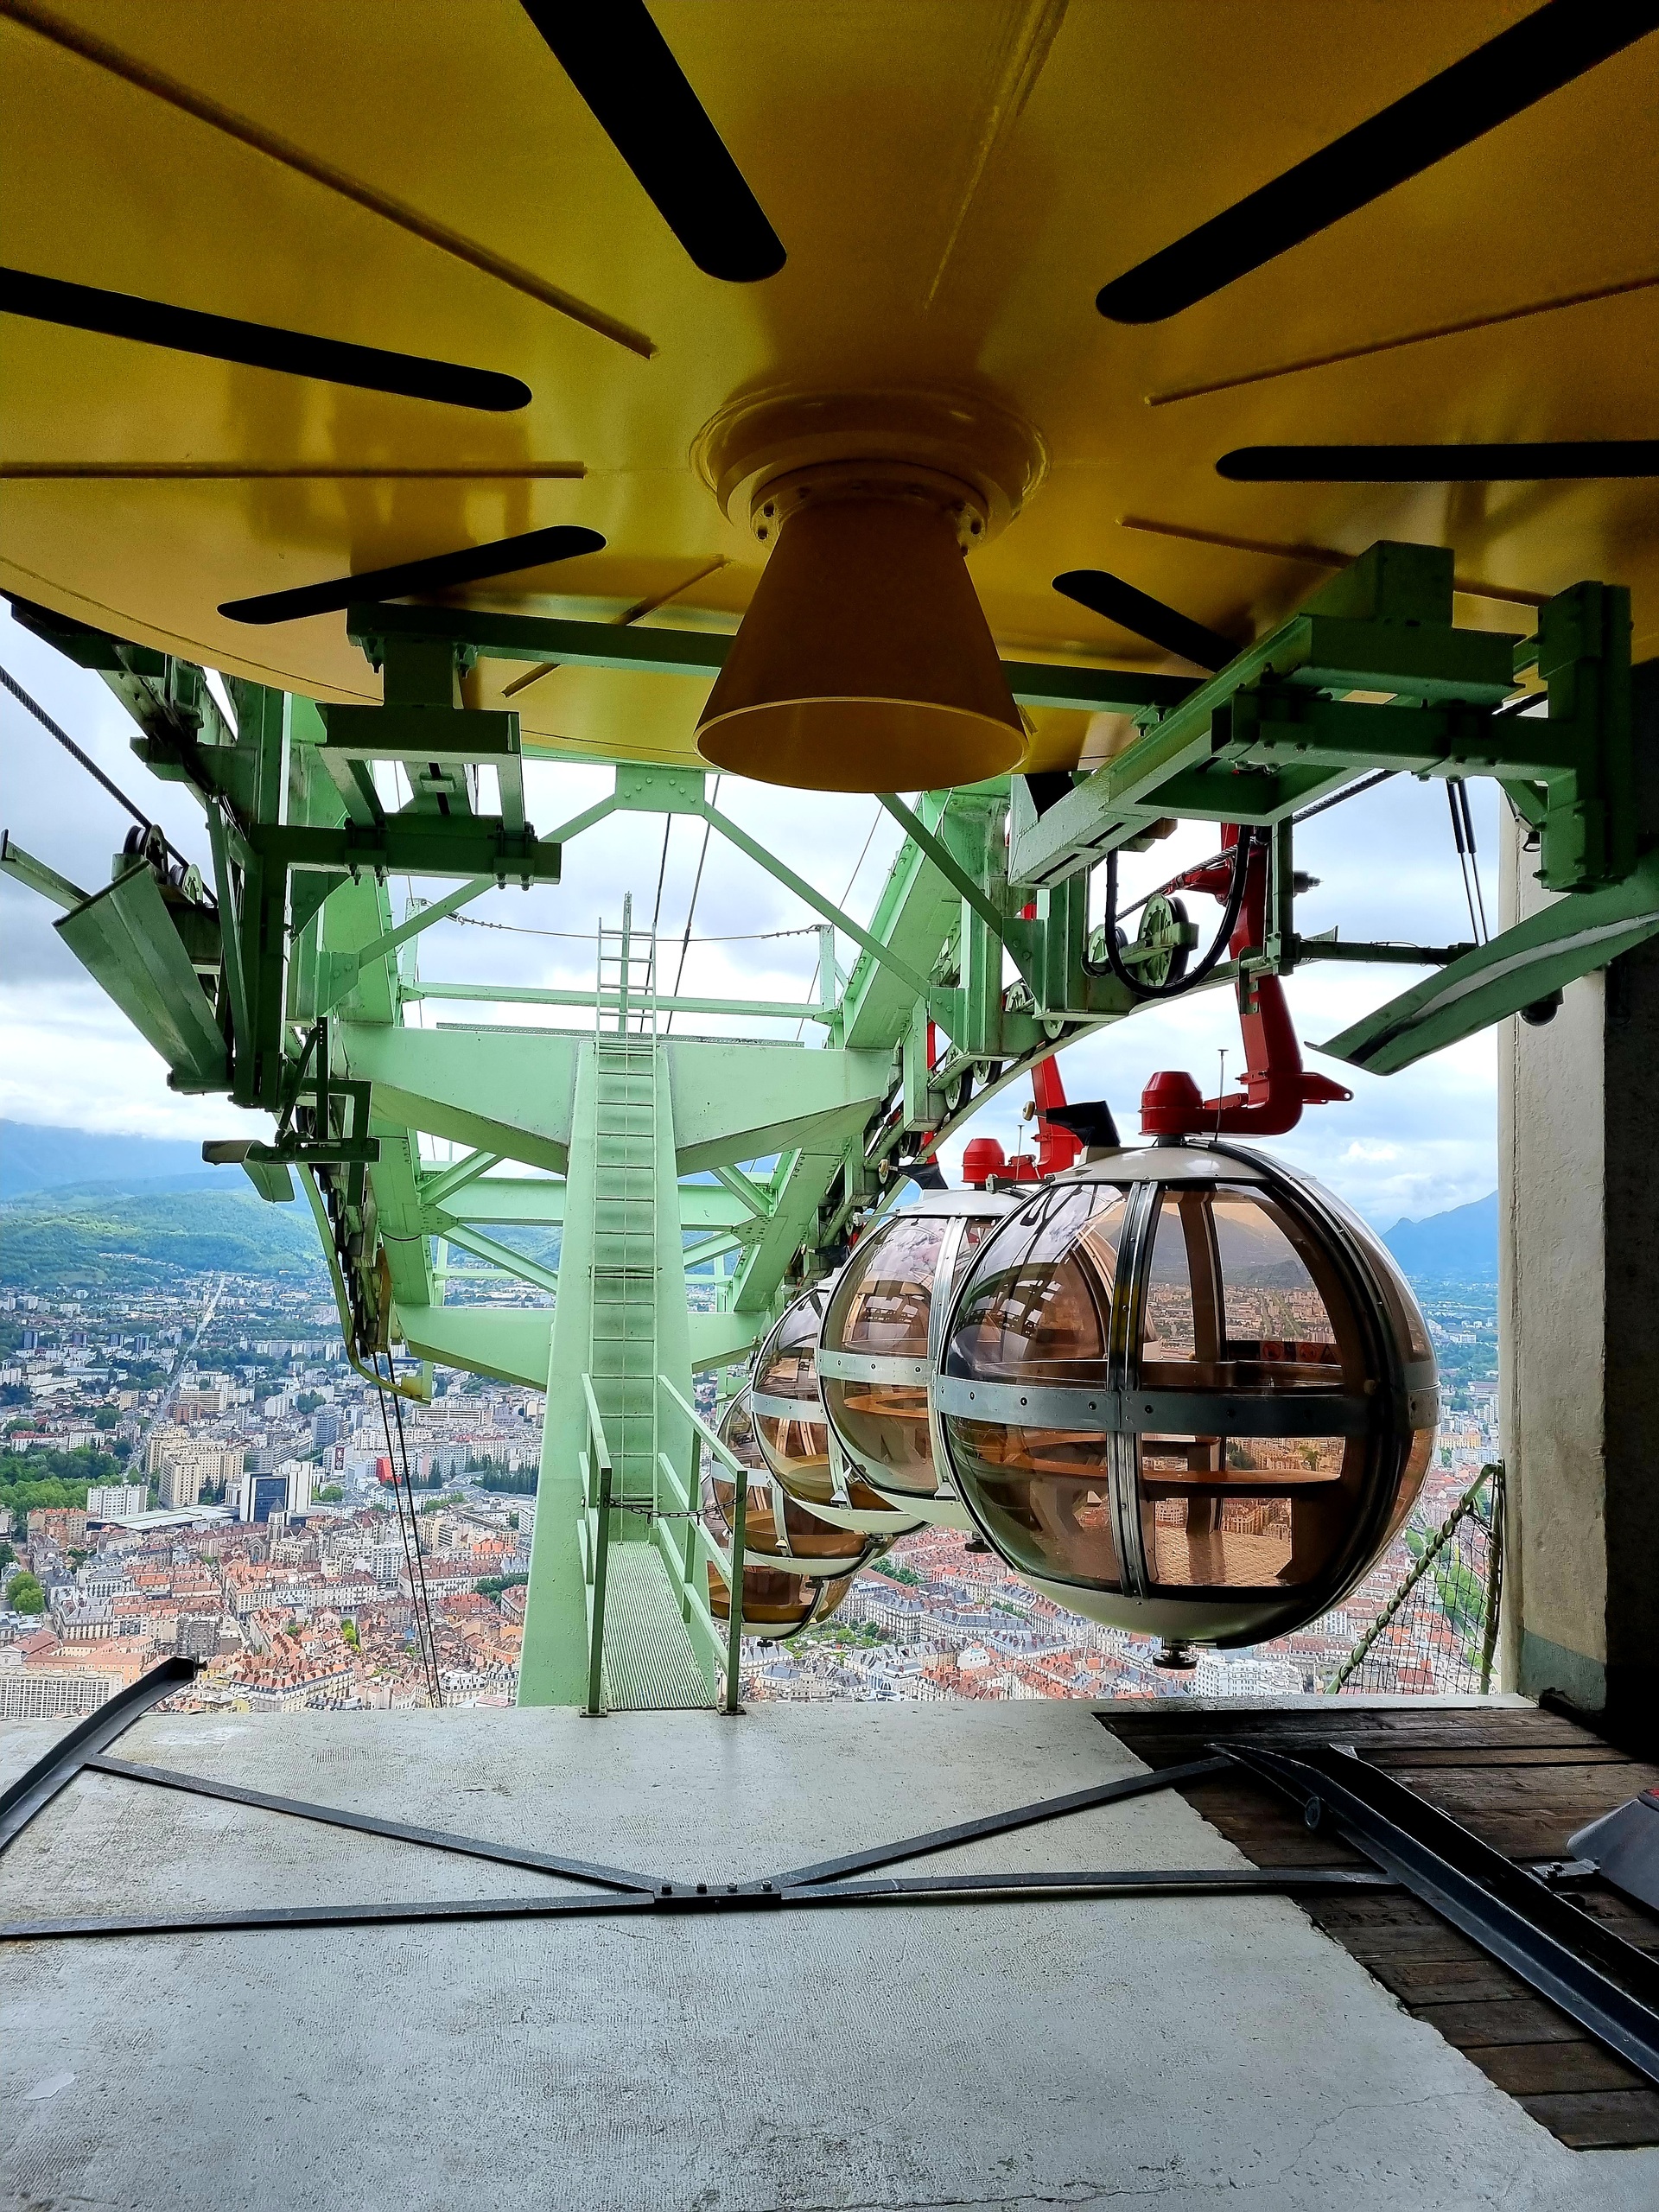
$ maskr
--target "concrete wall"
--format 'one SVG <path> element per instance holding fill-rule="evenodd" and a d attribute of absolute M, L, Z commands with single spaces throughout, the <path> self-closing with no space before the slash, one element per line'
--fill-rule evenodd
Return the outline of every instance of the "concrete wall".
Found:
<path fill-rule="evenodd" d="M 1532 1696 L 1554 1688 L 1589 1708 L 1651 1712 L 1659 1692 L 1659 945 L 1651 943 L 1567 988 L 1555 1019 L 1541 1027 L 1511 1020 L 1499 1034 L 1500 1330 L 1503 1440 L 1510 1507 L 1505 1598 L 1504 1685 Z M 1659 663 L 1637 671 L 1637 733 L 1644 823 L 1659 830 Z M 1532 877 L 1537 862 L 1514 826 L 1505 840 L 1501 898 L 1506 925 L 1548 903 Z"/>

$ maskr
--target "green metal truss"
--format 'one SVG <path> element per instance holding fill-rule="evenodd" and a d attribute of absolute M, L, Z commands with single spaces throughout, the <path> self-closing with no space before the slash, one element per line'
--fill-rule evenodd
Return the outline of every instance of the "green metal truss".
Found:
<path fill-rule="evenodd" d="M 318 1219 L 353 1361 L 384 1382 L 401 1345 L 406 1392 L 435 1361 L 545 1389 L 548 1404 L 520 1696 L 576 1704 L 734 1699 L 734 1641 L 709 1612 L 708 1573 L 741 1572 L 694 1531 L 702 1433 L 692 1376 L 744 1358 L 798 1282 L 833 1263 L 854 1213 L 892 1195 L 899 1172 L 1041 1058 L 1140 1003 L 1090 956 L 1089 876 L 1109 851 L 1145 848 L 1172 817 L 1273 824 L 1268 934 L 1241 965 L 1281 974 L 1312 958 L 1415 960 L 1437 972 L 1325 1049 L 1386 1071 L 1516 1010 L 1659 930 L 1659 856 L 1637 851 L 1632 791 L 1628 595 L 1586 582 L 1548 603 L 1530 640 L 1455 628 L 1449 552 L 1382 543 L 1205 683 L 1090 664 L 1004 664 L 1018 700 L 1135 713 L 1134 741 L 1092 775 L 1007 779 L 885 802 L 906 834 L 868 919 L 848 915 L 715 806 L 700 771 L 619 763 L 607 795 L 542 836 L 526 819 L 518 717 L 465 707 L 461 680 L 480 656 L 709 675 L 731 642 L 707 632 L 544 620 L 448 607 L 356 607 L 346 626 L 384 680 L 380 707 L 323 705 L 232 679 L 232 728 L 196 667 L 16 601 L 18 619 L 107 682 L 139 726 L 135 749 L 156 775 L 188 784 L 205 808 L 212 884 L 125 859 L 111 885 L 89 895 L 3 840 L 0 867 L 60 906 L 59 934 L 162 1056 L 176 1090 L 221 1093 L 277 1117 L 274 1140 L 209 1147 L 276 1202 L 303 1193 Z M 613 942 L 590 992 L 424 983 L 414 966 L 418 937 L 494 886 L 557 885 L 565 846 L 617 811 L 690 816 L 802 900 L 822 926 L 819 995 L 797 1003 L 658 995 L 652 946 Z M 1537 838 L 1544 887 L 1569 895 L 1484 947 L 1397 947 L 1304 938 L 1294 930 L 1293 814 L 1376 768 L 1497 779 Z M 507 1311 L 447 1305 L 452 1247 L 552 1295 L 552 1306 Z M 409 1006 L 493 1000 L 547 1007 L 564 1027 L 410 1027 Z M 668 1012 L 810 1022 L 821 1046 L 658 1033 Z M 386 880 L 394 874 L 454 881 L 448 893 L 395 918 Z M 557 1229 L 557 1266 L 517 1251 L 512 1230 Z M 389 806 L 374 772 L 394 763 L 409 799 Z M 423 1137 L 463 1148 L 453 1165 L 430 1165 Z M 1542 713 L 1517 682 L 1534 665 L 1546 690 Z M 480 806 L 483 767 L 500 796 L 495 813 Z M 1161 950 L 1154 921 L 1128 964 Z M 843 977 L 835 938 L 856 948 Z"/>

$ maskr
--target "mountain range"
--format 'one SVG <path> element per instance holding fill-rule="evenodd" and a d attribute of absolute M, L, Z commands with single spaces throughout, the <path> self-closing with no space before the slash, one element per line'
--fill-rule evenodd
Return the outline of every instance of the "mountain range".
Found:
<path fill-rule="evenodd" d="M 257 1198 L 237 1170 L 205 1166 L 196 1143 L 0 1121 L 0 1277 L 12 1282 L 97 1278 L 120 1266 L 196 1268 L 224 1264 L 240 1272 L 283 1272 L 321 1265 L 307 1208 L 270 1205 Z M 1413 1281 L 1495 1281 L 1497 1274 L 1497 1192 L 1420 1220 L 1401 1218 L 1382 1238 Z M 532 1256 L 557 1262 L 531 1233 L 512 1239 Z"/>
<path fill-rule="evenodd" d="M 108 1134 L 0 1120 L 0 1201 L 49 1190 L 89 1185 L 105 1192 L 125 1192 L 226 1184 L 225 1172 L 204 1164 L 199 1142 Z"/>
<path fill-rule="evenodd" d="M 0 1281 L 20 1287 L 151 1282 L 174 1271 L 198 1272 L 217 1268 L 255 1275 L 322 1275 L 322 1263 L 308 1207 L 269 1205 L 255 1193 L 239 1169 L 207 1166 L 199 1144 L 0 1121 Z"/>
<path fill-rule="evenodd" d="M 1410 1280 L 1496 1282 L 1497 1273 L 1497 1195 L 1495 1191 L 1481 1199 L 1418 1220 L 1402 1219 L 1384 1233 L 1384 1241 Z"/>

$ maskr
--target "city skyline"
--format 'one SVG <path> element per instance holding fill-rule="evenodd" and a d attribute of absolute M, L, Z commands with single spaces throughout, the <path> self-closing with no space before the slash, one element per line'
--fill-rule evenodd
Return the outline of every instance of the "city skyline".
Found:
<path fill-rule="evenodd" d="M 176 1704 L 252 1711 L 423 1705 L 513 1703 L 541 1452 L 542 1393 L 446 1371 L 430 1407 L 406 1406 L 401 1435 L 391 1428 L 372 1389 L 346 1365 L 320 1275 L 277 1282 L 215 1274 L 148 1287 L 0 1293 L 3 1541 L 16 1554 L 0 1567 L 0 1713 L 30 1718 L 88 1709 L 166 1655 L 201 1661 L 200 1677 Z M 1203 1654 L 1190 1676 L 1158 1669 L 1156 1643 L 1069 1613 L 955 1530 L 928 1528 L 906 1536 L 857 1578 L 837 1613 L 788 1643 L 746 1641 L 743 1695 L 757 1701 L 1280 1694 L 1327 1686 L 1484 1466 L 1497 1457 L 1495 1288 L 1448 1283 L 1420 1287 L 1442 1373 L 1444 1410 L 1433 1465 L 1413 1519 L 1352 1592 L 1319 1622 L 1243 1653 Z M 1468 1631 L 1433 1604 L 1412 1614 L 1379 1651 L 1380 1687 L 1433 1690 L 1469 1687 L 1472 1657 Z M 25 1612 L 10 1603 L 21 1574 L 33 1578 L 39 1605 Z M 77 1452 L 88 1472 L 79 1484 L 50 1479 Z M 1244 1541 L 1273 1541 L 1270 1529 L 1239 1524 Z"/>

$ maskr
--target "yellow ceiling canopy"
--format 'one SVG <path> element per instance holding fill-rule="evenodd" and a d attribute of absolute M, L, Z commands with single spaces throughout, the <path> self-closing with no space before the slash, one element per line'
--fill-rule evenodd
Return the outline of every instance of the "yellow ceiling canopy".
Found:
<path fill-rule="evenodd" d="M 1650 440 L 1659 434 L 1659 47 L 1642 9 L 1418 0 L 1362 10 L 1306 0 L 957 0 L 948 10 L 878 0 L 747 0 L 741 13 L 679 0 L 577 10 L 524 0 L 343 8 L 334 0 L 0 0 L 5 240 L 0 589 L 200 662 L 328 700 L 378 696 L 340 610 L 380 570 L 379 594 L 632 628 L 729 634 L 755 609 L 711 697 L 709 674 L 485 659 L 470 690 L 518 709 L 531 749 L 729 766 L 784 780 L 898 788 L 1087 759 L 1112 741 L 1111 718 L 1014 703 L 997 658 L 1177 671 L 1249 639 L 1379 537 L 1452 546 L 1466 626 L 1522 631 L 1540 600 L 1587 575 L 1633 588 L 1638 658 L 1659 651 L 1659 510 Z M 223 610 L 296 593 L 251 622 Z"/>

